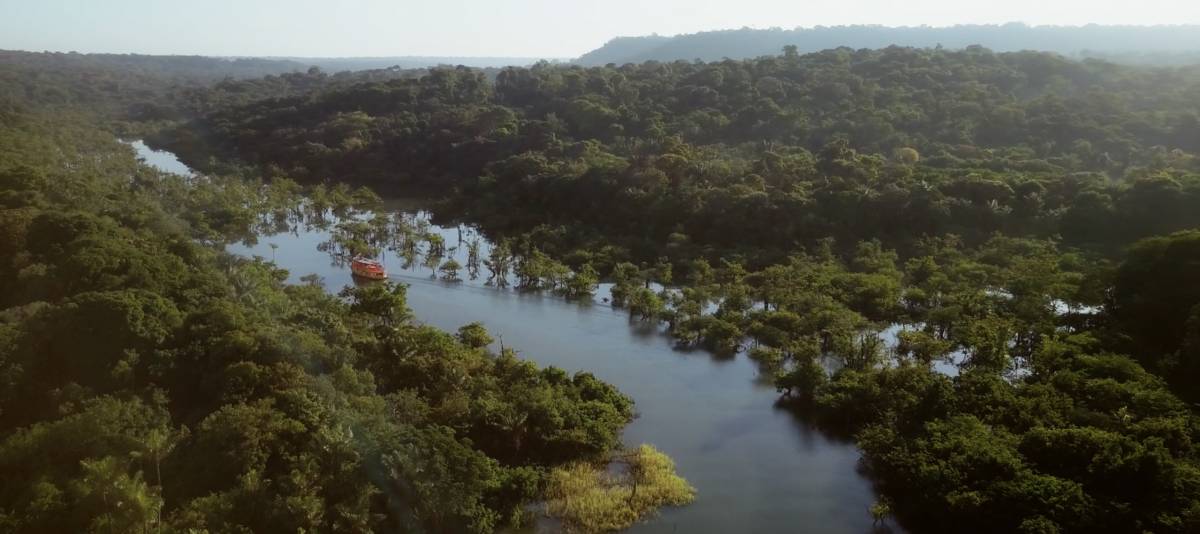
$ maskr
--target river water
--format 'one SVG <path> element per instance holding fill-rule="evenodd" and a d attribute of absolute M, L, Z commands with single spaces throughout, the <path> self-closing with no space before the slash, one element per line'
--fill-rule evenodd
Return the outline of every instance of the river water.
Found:
<path fill-rule="evenodd" d="M 184 176 L 193 176 L 193 170 L 183 163 L 171 152 L 152 149 L 141 140 L 138 140 L 127 143 L 136 151 L 137 157 L 143 160 L 145 164 L 166 172 L 177 174 Z"/>
<path fill-rule="evenodd" d="M 623 440 L 628 447 L 648 442 L 674 458 L 678 472 L 699 490 L 695 502 L 685 507 L 664 509 L 660 515 L 629 530 L 633 532 L 677 533 L 788 532 L 825 533 L 862 533 L 874 530 L 868 509 L 875 497 L 868 481 L 856 471 L 860 454 L 852 444 L 834 440 L 775 406 L 778 393 L 761 379 L 757 367 L 743 355 L 725 359 L 701 350 L 678 351 L 659 327 L 631 321 L 626 313 L 600 301 L 574 302 L 552 295 L 485 286 L 483 278 L 451 283 L 434 278 L 432 268 L 414 265 L 404 269 L 404 260 L 392 251 L 382 257 L 392 280 L 408 284 L 408 302 L 418 320 L 449 331 L 478 320 L 505 346 L 515 348 L 523 358 L 569 371 L 587 371 L 612 384 L 635 400 L 637 417 L 625 430 Z M 331 292 L 353 283 L 348 268 L 319 248 L 332 236 L 327 229 L 300 227 L 289 233 L 259 236 L 256 242 L 231 245 L 227 249 L 235 254 L 261 256 L 288 270 L 294 283 L 303 275 L 316 274 Z M 466 266 L 466 240 L 477 234 L 469 227 L 430 227 L 456 249 L 447 253 Z M 137 152 L 150 164 L 181 174 L 188 169 L 172 157 L 160 166 L 163 153 L 151 154 L 144 144 L 136 144 Z"/>

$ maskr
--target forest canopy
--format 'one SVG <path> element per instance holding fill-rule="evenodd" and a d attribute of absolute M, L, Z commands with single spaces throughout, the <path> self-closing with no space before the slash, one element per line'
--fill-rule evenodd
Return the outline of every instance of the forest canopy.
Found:
<path fill-rule="evenodd" d="M 639 499 L 595 468 L 619 446 L 619 431 L 633 415 L 631 400 L 589 374 L 537 368 L 509 351 L 490 352 L 486 328 L 468 324 L 454 336 L 414 322 L 401 286 L 371 285 L 328 296 L 313 282 L 293 286 L 272 262 L 234 258 L 207 246 L 308 205 L 354 218 L 379 201 L 349 184 L 427 197 L 439 217 L 476 224 L 495 245 L 483 259 L 493 284 L 587 300 L 602 279 L 611 283 L 611 302 L 636 320 L 663 325 L 678 347 L 751 358 L 780 392 L 780 405 L 829 433 L 854 439 L 880 496 L 872 511 L 916 532 L 1193 532 L 1200 529 L 1200 422 L 1195 413 L 1200 352 L 1200 68 L 1122 66 L 1047 53 L 935 48 L 830 49 L 808 54 L 791 44 L 773 55 L 741 60 L 648 62 L 590 67 L 544 63 L 490 73 L 462 67 L 331 75 L 316 71 L 204 85 L 162 85 L 95 115 L 72 108 L 110 100 L 70 76 L 6 76 L 0 229 L 0 378 L 0 466 L 30 482 L 0 491 L 0 521 L 19 529 L 70 530 L 167 525 L 174 529 L 490 531 L 520 521 L 530 501 L 544 497 L 568 521 L 627 525 L 628 511 L 579 504 L 685 503 L 692 490 L 652 448 L 632 454 L 654 469 L 625 478 L 659 489 Z M 204 173 L 192 184 L 139 167 L 106 130 L 142 132 Z M 379 240 L 369 222 L 335 228 L 342 247 L 369 251 Z M 455 283 L 462 264 L 433 264 L 443 281 Z M 134 508 L 111 508 L 112 487 Z"/>
<path fill-rule="evenodd" d="M 289 274 L 269 261 L 232 256 L 222 246 L 280 215 L 299 216 L 302 189 L 285 179 L 266 183 L 237 176 L 185 177 L 159 172 L 135 160 L 132 148 L 114 138 L 104 115 L 63 101 L 51 106 L 35 98 L 10 104 L 0 125 L 0 457 L 0 530 L 7 532 L 260 532 L 287 531 L 490 532 L 531 521 L 528 504 L 543 497 L 553 469 L 605 463 L 620 447 L 619 432 L 633 416 L 632 400 L 588 373 L 571 374 L 518 359 L 513 349 L 491 350 L 487 331 L 477 324 L 454 335 L 414 321 L 403 284 L 370 284 L 329 295 L 315 278 L 301 285 L 284 284 Z M 373 208 L 380 201 L 371 191 L 337 188 L 333 210 L 345 216 Z M 39 91 L 73 90 L 69 79 L 50 77 Z M 653 511 L 647 504 L 630 521 Z"/>
<path fill-rule="evenodd" d="M 475 221 L 524 265 L 563 263 L 575 272 L 593 272 L 614 282 L 611 298 L 637 319 L 665 323 L 678 345 L 752 356 L 781 389 L 782 402 L 832 432 L 853 436 L 882 495 L 876 511 L 893 513 L 913 531 L 1046 532 L 1189 532 L 1200 524 L 1196 439 L 1194 316 L 1198 303 L 1191 229 L 1200 228 L 1200 69 L 1140 67 L 1033 52 L 996 53 L 986 49 L 834 49 L 805 55 L 791 45 L 780 55 L 711 62 L 656 62 L 598 67 L 548 65 L 504 69 L 493 80 L 472 69 L 434 69 L 428 75 L 227 106 L 196 117 L 158 138 L 190 161 L 239 162 L 273 175 L 310 183 L 349 182 L 440 197 L 442 215 Z M 559 287 L 549 267 L 521 274 L 523 287 Z"/>

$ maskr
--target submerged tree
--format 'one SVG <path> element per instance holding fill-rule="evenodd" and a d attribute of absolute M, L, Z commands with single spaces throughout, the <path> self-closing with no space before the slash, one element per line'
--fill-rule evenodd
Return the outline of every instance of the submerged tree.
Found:
<path fill-rule="evenodd" d="M 481 243 L 478 237 L 472 237 L 467 243 L 467 249 L 468 255 L 466 265 L 470 279 L 474 280 L 478 277 L 479 273 L 481 259 L 480 256 L 480 249 Z"/>
<path fill-rule="evenodd" d="M 461 281 L 459 274 L 461 267 L 459 263 L 453 259 L 449 259 L 438 268 L 441 273 L 441 278 L 446 281 L 455 282 Z"/>
<path fill-rule="evenodd" d="M 502 241 L 492 247 L 488 258 L 483 263 L 488 267 L 490 274 L 488 283 L 496 285 L 498 287 L 507 287 L 509 283 L 507 279 L 512 265 L 513 257 L 508 241 Z"/>

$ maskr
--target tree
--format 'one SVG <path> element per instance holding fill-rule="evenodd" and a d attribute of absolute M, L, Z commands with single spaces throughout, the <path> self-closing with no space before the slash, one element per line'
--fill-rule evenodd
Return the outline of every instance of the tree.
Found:
<path fill-rule="evenodd" d="M 449 259 L 440 266 L 439 270 L 442 274 L 441 278 L 446 281 L 455 282 L 461 281 L 459 274 L 461 267 L 459 263 L 453 259 Z"/>
<path fill-rule="evenodd" d="M 468 250 L 467 266 L 469 277 L 473 280 L 478 277 L 480 262 L 480 247 L 481 243 L 478 238 L 473 238 L 467 242 Z"/>
<path fill-rule="evenodd" d="M 1200 360 L 1194 360 L 1195 352 L 1182 350 L 1188 334 L 1189 323 L 1200 303 L 1200 280 L 1194 275 L 1200 267 L 1200 231 L 1189 231 L 1140 241 L 1131 248 L 1117 270 L 1108 310 L 1118 322 L 1122 332 L 1130 337 L 1130 351 L 1141 355 L 1142 360 L 1149 368 L 1158 370 L 1170 378 L 1179 393 L 1189 399 L 1200 399 L 1192 385 L 1200 375 Z"/>
<path fill-rule="evenodd" d="M 405 285 L 386 282 L 346 288 L 340 293 L 340 297 L 349 299 L 351 312 L 365 315 L 378 324 L 387 327 L 395 327 L 411 318 L 411 313 L 407 307 L 407 289 Z"/>
<path fill-rule="evenodd" d="M 599 281 L 599 274 L 589 262 L 577 270 L 573 272 L 568 279 L 563 291 L 568 298 L 589 298 L 594 293 Z"/>
<path fill-rule="evenodd" d="M 411 430 L 399 436 L 391 451 L 384 455 L 382 461 L 388 492 L 384 492 L 393 505 L 412 514 L 413 528 L 423 527 L 434 531 L 487 532 L 494 530 L 500 518 L 496 512 L 487 507 L 482 497 L 500 488 L 499 467 L 495 461 L 459 441 L 448 427 L 432 427 L 424 430 Z"/>
<path fill-rule="evenodd" d="M 611 292 L 614 305 L 620 306 L 624 306 L 642 284 L 642 275 L 641 270 L 631 263 L 627 262 L 621 262 L 614 267 L 612 275 L 614 282 Z"/>
<path fill-rule="evenodd" d="M 484 261 L 490 272 L 488 283 L 494 284 L 498 287 L 507 287 L 508 283 L 507 277 L 511 269 L 512 253 L 509 245 L 507 241 L 502 241 L 493 246 L 489 254 L 489 258 Z"/>
<path fill-rule="evenodd" d="M 478 322 L 474 322 L 458 328 L 457 336 L 460 342 L 469 347 L 474 348 L 482 348 L 486 347 L 492 343 L 493 339 L 482 324 Z"/>
<path fill-rule="evenodd" d="M 107 457 L 99 460 L 82 460 L 81 465 L 82 472 L 71 488 L 77 503 L 76 513 L 92 518 L 88 525 L 89 531 L 114 533 L 123 532 L 138 532 L 147 534 L 152 532 L 162 506 L 162 499 L 142 479 L 140 472 L 130 475 L 116 458 Z"/>
<path fill-rule="evenodd" d="M 662 316 L 666 310 L 665 304 L 659 296 L 652 290 L 644 287 L 640 287 L 632 291 L 625 303 L 629 310 L 631 316 L 636 316 L 643 320 L 654 320 Z"/>

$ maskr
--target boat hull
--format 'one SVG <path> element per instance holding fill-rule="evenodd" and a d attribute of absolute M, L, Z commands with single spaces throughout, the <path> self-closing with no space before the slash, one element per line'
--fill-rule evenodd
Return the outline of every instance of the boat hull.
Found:
<path fill-rule="evenodd" d="M 356 260 L 351 263 L 351 271 L 353 276 L 369 280 L 383 280 L 387 278 L 387 274 L 381 263 L 375 261 L 365 260 Z"/>
<path fill-rule="evenodd" d="M 365 279 L 374 280 L 383 280 L 387 279 L 386 273 L 372 272 L 361 272 L 352 270 L 352 275 L 356 277 Z"/>

